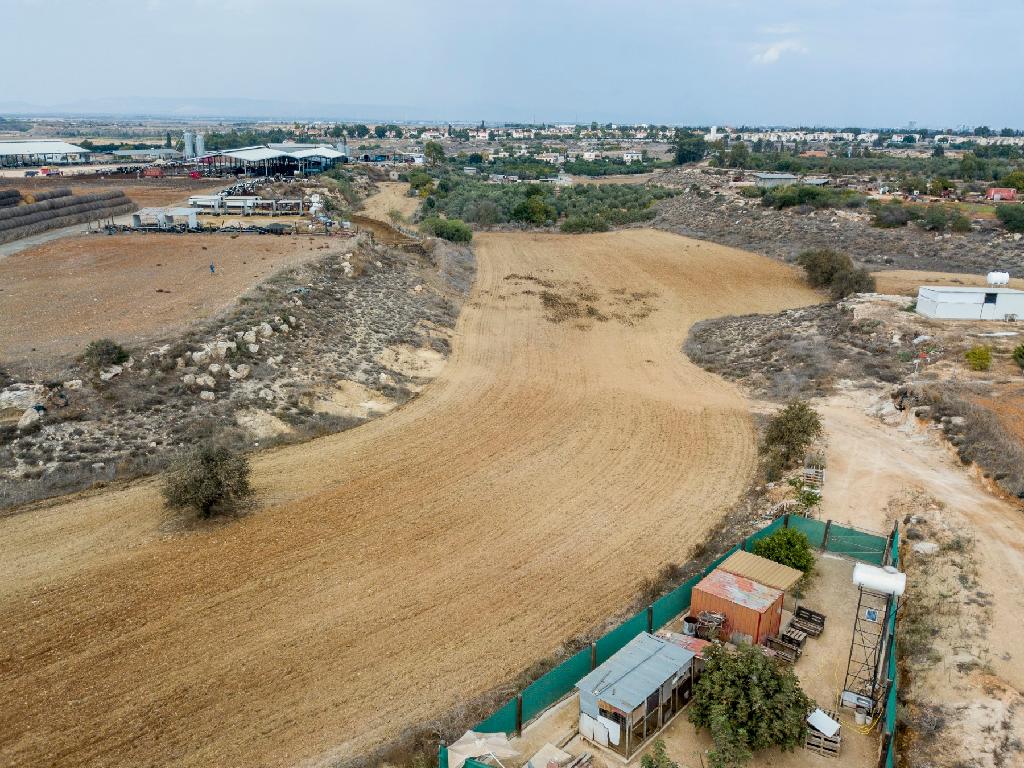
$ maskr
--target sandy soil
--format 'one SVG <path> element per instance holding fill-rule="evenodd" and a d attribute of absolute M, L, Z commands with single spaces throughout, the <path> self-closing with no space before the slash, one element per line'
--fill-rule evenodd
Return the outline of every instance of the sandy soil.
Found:
<path fill-rule="evenodd" d="M 993 616 L 989 635 L 994 673 L 1018 691 L 1024 691 L 1024 655 L 1018 647 L 1021 617 L 1024 613 L 1024 516 L 1018 505 L 990 493 L 979 480 L 963 469 L 952 453 L 930 427 L 920 426 L 911 416 L 900 428 L 884 425 L 864 412 L 872 397 L 868 392 L 838 394 L 819 409 L 825 420 L 828 443 L 826 481 L 823 496 L 822 517 L 878 530 L 890 528 L 892 521 L 885 518 L 889 501 L 910 489 L 926 493 L 964 517 L 977 541 L 980 583 L 992 594 Z"/>
<path fill-rule="evenodd" d="M 594 177 L 584 176 L 572 176 L 573 183 L 593 184 L 597 185 L 620 184 L 643 184 L 649 181 L 655 181 L 660 172 L 656 171 L 651 173 L 631 174 L 620 174 Z"/>
<path fill-rule="evenodd" d="M 360 211 L 363 215 L 383 221 L 390 222 L 389 212 L 393 209 L 400 211 L 407 220 L 414 214 L 420 203 L 420 199 L 406 195 L 410 185 L 404 182 L 378 182 L 379 192 L 364 201 L 364 208 Z"/>
<path fill-rule="evenodd" d="M 480 235 L 478 283 L 457 327 L 453 356 L 438 379 L 411 404 L 355 430 L 256 457 L 253 474 L 263 507 L 241 521 L 170 533 L 153 481 L 45 505 L 0 522 L 5 551 L 0 567 L 0 699 L 18 704 L 0 709 L 0 762 L 12 765 L 292 765 L 348 756 L 513 675 L 566 638 L 622 608 L 644 577 L 669 560 L 679 561 L 716 523 L 747 482 L 754 465 L 756 433 L 739 391 L 690 364 L 679 351 L 690 323 L 704 316 L 741 311 L 771 311 L 818 300 L 788 267 L 757 256 L 648 229 L 595 235 Z M 551 322 L 536 292 L 507 278 L 512 272 L 562 284 L 584 285 L 602 320 Z M 631 293 L 644 295 L 652 311 L 640 318 L 615 308 Z"/>
<path fill-rule="evenodd" d="M 986 274 L 973 275 L 960 273 L 951 273 L 908 270 L 887 270 L 873 273 L 877 283 L 878 293 L 898 295 L 917 296 L 918 287 L 924 285 L 986 286 Z M 1012 278 L 1008 286 L 1017 289 L 1024 289 L 1024 279 L 1018 278 Z"/>
<path fill-rule="evenodd" d="M 12 255 L 0 261 L 0 316 L 18 318 L 18 323 L 0 323 L 0 363 L 44 365 L 55 357 L 79 353 L 90 340 L 108 336 L 132 345 L 160 337 L 225 309 L 240 295 L 281 268 L 316 256 L 323 241 L 296 237 L 142 234 L 138 235 L 85 235 L 63 238 Z M 210 275 L 209 263 L 215 263 L 216 275 Z"/>

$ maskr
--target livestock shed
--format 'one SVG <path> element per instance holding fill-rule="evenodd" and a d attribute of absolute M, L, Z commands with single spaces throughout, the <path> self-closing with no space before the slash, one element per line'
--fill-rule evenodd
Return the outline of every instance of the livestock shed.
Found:
<path fill-rule="evenodd" d="M 580 710 L 579 729 L 581 735 L 593 743 L 610 749 L 628 759 L 677 714 L 691 700 L 694 683 L 694 653 L 663 638 L 642 632 L 577 683 Z"/>
<path fill-rule="evenodd" d="M 981 320 L 1015 320 L 1024 318 L 1024 291 L 1002 287 L 932 286 L 920 286 L 916 306 L 917 313 L 927 317 L 939 319 Z"/>
<path fill-rule="evenodd" d="M 721 614 L 725 619 L 721 628 L 722 636 L 734 642 L 744 642 L 760 644 L 767 638 L 777 636 L 780 629 L 784 594 L 782 590 L 764 585 L 745 577 L 739 576 L 720 569 L 716 569 L 693 588 L 691 600 L 690 614 L 695 616 L 704 611 Z"/>
<path fill-rule="evenodd" d="M 769 188 L 795 184 L 799 182 L 799 177 L 793 174 L 787 173 L 761 172 L 754 174 L 756 186 L 762 188 Z"/>
<path fill-rule="evenodd" d="M 329 146 L 322 145 L 278 144 L 276 145 L 262 145 L 226 150 L 206 155 L 196 159 L 200 163 L 225 172 L 265 175 L 319 172 L 331 168 L 338 162 L 346 159 L 345 154 Z"/>
<path fill-rule="evenodd" d="M 0 166 L 33 166 L 45 164 L 65 164 L 87 162 L 89 151 L 81 147 L 59 140 L 39 139 L 33 140 L 12 140 L 0 141 Z"/>

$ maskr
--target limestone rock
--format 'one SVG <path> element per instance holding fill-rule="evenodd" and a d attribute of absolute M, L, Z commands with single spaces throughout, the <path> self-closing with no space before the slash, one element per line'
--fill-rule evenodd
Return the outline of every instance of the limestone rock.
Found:
<path fill-rule="evenodd" d="M 222 359 L 238 350 L 236 342 L 221 341 L 217 341 L 214 348 L 217 357 Z"/>
<path fill-rule="evenodd" d="M 269 401 L 271 401 L 274 399 L 274 395 L 272 391 L 268 389 L 264 388 L 259 391 L 258 396 L 262 399 Z"/>
<path fill-rule="evenodd" d="M 241 364 L 233 368 L 229 366 L 226 367 L 229 377 L 234 380 L 241 380 L 247 378 L 251 372 L 251 367 L 247 364 Z"/>
<path fill-rule="evenodd" d="M 248 352 L 255 354 L 260 350 L 260 345 L 256 343 L 251 343 L 247 345 Z"/>
<path fill-rule="evenodd" d="M 187 386 L 191 386 L 195 385 L 196 381 L 196 376 L 193 374 L 185 374 L 182 378 L 182 382 Z"/>
<path fill-rule="evenodd" d="M 204 390 L 200 392 L 199 397 L 203 400 L 208 401 L 212 401 L 216 399 L 216 395 L 215 392 L 208 390 Z"/>
<path fill-rule="evenodd" d="M 120 365 L 113 365 L 106 369 L 100 373 L 100 379 L 104 381 L 109 381 L 123 372 L 124 367 Z"/>
<path fill-rule="evenodd" d="M 938 544 L 934 542 L 924 541 L 916 542 L 912 547 L 913 551 L 916 553 L 928 556 L 936 554 L 940 549 Z"/>
<path fill-rule="evenodd" d="M 210 374 L 204 374 L 196 377 L 195 383 L 200 386 L 210 389 L 216 388 L 216 380 Z"/>
<path fill-rule="evenodd" d="M 215 375 L 221 372 L 222 368 L 221 364 L 215 363 L 211 363 L 208 368 L 210 374 Z"/>
<path fill-rule="evenodd" d="M 42 412 L 31 406 L 30 408 L 26 409 L 18 422 L 17 427 L 20 431 L 26 429 L 40 421 L 42 414 Z"/>
<path fill-rule="evenodd" d="M 262 338 L 268 338 L 272 336 L 274 332 L 272 327 L 269 323 L 265 322 L 259 325 L 257 330 L 259 334 Z"/>
<path fill-rule="evenodd" d="M 250 330 L 245 332 L 242 336 L 243 342 L 251 344 L 256 341 L 256 330 Z"/>

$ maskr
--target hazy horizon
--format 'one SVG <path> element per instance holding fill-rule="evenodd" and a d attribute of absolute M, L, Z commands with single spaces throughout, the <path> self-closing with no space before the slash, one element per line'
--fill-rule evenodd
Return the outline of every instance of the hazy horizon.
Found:
<path fill-rule="evenodd" d="M 459 1 L 428 5 L 402 0 L 375 7 L 346 1 L 296 0 L 285 9 L 267 0 L 147 0 L 100 0 L 65 5 L 41 0 L 16 0 L 5 12 L 11 29 L 33 29 L 59 11 L 62 22 L 46 26 L 44 47 L 36 34 L 13 36 L 4 43 L 10 60 L 31 63 L 0 87 L 0 114 L 109 115 L 191 118 L 511 122 L 609 122 L 684 125 L 785 125 L 899 127 L 910 123 L 939 129 L 970 125 L 1024 128 L 1024 90 L 997 66 L 986 65 L 993 15 L 951 0 L 908 0 L 898 7 L 875 0 L 848 6 L 833 0 L 780 0 L 770 6 L 729 0 L 711 5 L 682 1 L 629 3 L 525 0 L 495 7 Z M 1000 30 L 1024 25 L 1024 5 L 999 8 Z"/>

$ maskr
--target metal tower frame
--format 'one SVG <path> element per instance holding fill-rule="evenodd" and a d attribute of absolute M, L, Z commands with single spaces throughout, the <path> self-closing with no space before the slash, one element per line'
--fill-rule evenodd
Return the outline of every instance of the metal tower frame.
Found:
<path fill-rule="evenodd" d="M 880 703 L 879 691 L 884 688 L 884 680 L 880 681 L 878 676 L 882 668 L 882 659 L 886 644 L 886 633 L 893 605 L 892 596 L 860 587 L 856 618 L 854 624 L 844 691 L 872 700 L 872 713 Z"/>

